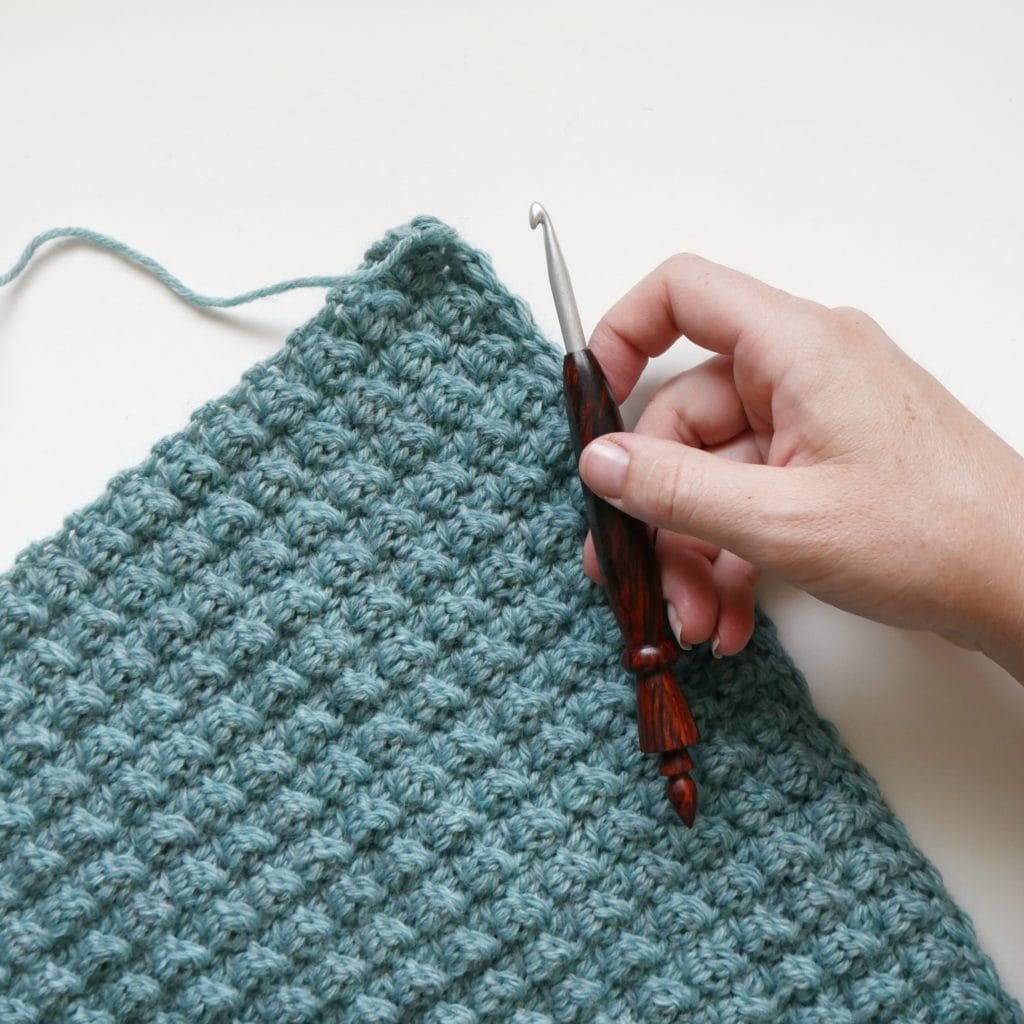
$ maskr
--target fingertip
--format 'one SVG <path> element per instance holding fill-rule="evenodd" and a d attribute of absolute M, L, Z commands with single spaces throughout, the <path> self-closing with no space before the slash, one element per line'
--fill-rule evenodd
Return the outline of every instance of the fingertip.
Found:
<path fill-rule="evenodd" d="M 672 611 L 669 620 L 679 644 L 695 645 L 707 641 L 713 632 L 718 616 L 718 599 L 713 578 L 711 564 L 706 557 L 694 551 L 684 549 L 673 551 L 661 560 L 663 594 Z"/>
<path fill-rule="evenodd" d="M 623 402 L 629 395 L 639 379 L 648 362 L 648 357 L 620 335 L 608 324 L 607 320 L 602 320 L 595 328 L 588 342 L 588 347 L 598 362 L 614 398 L 617 403 Z"/>
<path fill-rule="evenodd" d="M 584 483 L 598 496 L 613 503 L 620 500 L 625 489 L 629 470 L 631 441 L 628 432 L 604 434 L 592 441 L 582 450 L 579 461 L 579 474 Z"/>
<path fill-rule="evenodd" d="M 712 644 L 712 652 L 715 657 L 725 657 L 739 653 L 748 643 L 753 633 L 755 608 L 753 589 L 747 585 L 739 584 L 719 591 L 719 607 L 718 616 L 711 640 Z"/>
<path fill-rule="evenodd" d="M 627 450 L 635 437 L 635 433 L 624 430 L 602 434 L 592 439 L 585 445 L 580 453 L 578 464 L 582 474 L 596 451 L 600 452 L 605 445 L 614 445 L 621 449 Z"/>
<path fill-rule="evenodd" d="M 604 585 L 604 580 L 596 554 L 596 550 L 593 542 L 592 535 L 588 532 L 585 539 L 582 552 L 582 564 L 585 575 L 596 583 Z"/>

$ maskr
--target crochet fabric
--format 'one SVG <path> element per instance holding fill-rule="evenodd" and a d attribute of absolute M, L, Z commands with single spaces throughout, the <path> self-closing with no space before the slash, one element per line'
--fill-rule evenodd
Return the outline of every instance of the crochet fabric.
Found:
<path fill-rule="evenodd" d="M 225 398 L 210 403 L 51 539 L 26 551 L 0 585 L 0 1022 L 43 1024 L 356 1021 L 461 1024 L 824 1022 L 1022 1022 L 963 915 L 835 732 L 813 712 L 805 685 L 763 617 L 747 653 L 718 662 L 696 650 L 679 663 L 703 739 L 694 749 L 701 802 L 695 829 L 687 831 L 664 798 L 656 762 L 637 751 L 633 682 L 620 665 L 621 639 L 602 592 L 581 574 L 582 501 L 562 405 L 559 356 L 482 256 L 441 223 L 421 217 L 371 248 L 362 267 L 330 292 L 324 309 Z"/>

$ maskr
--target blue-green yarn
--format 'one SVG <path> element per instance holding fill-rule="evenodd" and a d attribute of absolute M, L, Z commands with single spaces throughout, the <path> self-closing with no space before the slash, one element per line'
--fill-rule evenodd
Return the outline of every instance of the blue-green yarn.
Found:
<path fill-rule="evenodd" d="M 322 310 L 224 398 L 210 403 L 51 538 L 26 550 L 0 584 L 0 1023 L 61 1024 L 345 1021 L 372 1024 L 523 1024 L 992 1022 L 1024 1021 L 940 880 L 831 727 L 814 713 L 803 681 L 763 616 L 747 652 L 719 663 L 696 651 L 679 662 L 704 739 L 693 750 L 702 803 L 694 830 L 684 829 L 665 800 L 655 763 L 637 751 L 632 683 L 620 665 L 620 636 L 601 592 L 581 574 L 582 505 L 561 402 L 559 357 L 484 258 L 442 223 L 421 217 L 372 247 L 361 270 L 336 282 Z"/>
<path fill-rule="evenodd" d="M 136 249 L 110 236 L 87 228 L 71 226 L 53 228 L 40 233 L 30 240 L 20 256 L 9 270 L 0 275 L 0 288 L 15 280 L 27 267 L 38 250 L 50 241 L 76 241 L 107 250 L 122 259 L 138 266 L 157 278 L 170 290 L 188 303 L 198 307 L 228 308 L 250 303 L 260 299 L 298 289 L 318 287 L 327 288 L 338 284 L 344 279 L 332 276 L 310 276 L 292 279 L 227 297 L 212 296 L 197 292 L 187 286 L 158 262 Z"/>

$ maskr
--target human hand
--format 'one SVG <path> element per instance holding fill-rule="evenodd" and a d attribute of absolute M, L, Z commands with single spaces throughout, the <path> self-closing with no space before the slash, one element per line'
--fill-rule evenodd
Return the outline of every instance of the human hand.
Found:
<path fill-rule="evenodd" d="M 633 433 L 610 434 L 591 443 L 580 457 L 580 476 L 597 495 L 658 528 L 657 547 L 670 622 L 682 645 L 710 641 L 717 656 L 736 653 L 753 632 L 753 585 L 762 567 L 838 607 L 891 625 L 933 630 L 962 645 L 983 650 L 1024 680 L 1024 460 L 894 344 L 869 316 L 852 308 L 828 309 L 696 256 L 680 255 L 666 261 L 615 305 L 596 327 L 590 344 L 619 403 L 631 392 L 645 365 L 683 335 L 717 355 L 665 382 L 646 407 Z M 594 580 L 600 574 L 589 535 L 584 550 L 584 568 Z"/>

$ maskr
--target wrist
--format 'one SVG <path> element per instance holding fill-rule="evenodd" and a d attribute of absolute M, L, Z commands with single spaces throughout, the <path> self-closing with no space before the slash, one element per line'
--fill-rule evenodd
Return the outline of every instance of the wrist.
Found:
<path fill-rule="evenodd" d="M 1024 683 L 1024 614 L 1019 608 L 1009 609 L 999 624 L 981 635 L 980 646 L 981 651 L 1002 667 L 1019 682 Z M 1020 590 L 1016 600 L 1021 601 Z"/>
<path fill-rule="evenodd" d="M 1024 460 L 1014 452 L 1010 467 L 1000 493 L 1000 499 L 990 518 L 994 556 L 989 569 L 986 589 L 987 597 L 980 611 L 978 635 L 980 650 L 1024 684 Z"/>

